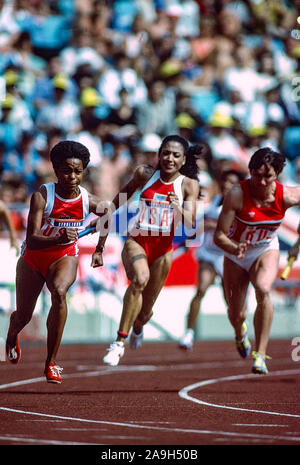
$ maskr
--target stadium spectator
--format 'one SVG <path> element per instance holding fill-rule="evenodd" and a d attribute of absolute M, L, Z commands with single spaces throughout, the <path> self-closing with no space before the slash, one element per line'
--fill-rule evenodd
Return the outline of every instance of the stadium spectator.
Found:
<path fill-rule="evenodd" d="M 46 131 L 53 127 L 57 127 L 63 130 L 65 133 L 78 131 L 81 127 L 78 102 L 69 98 L 66 94 L 69 84 L 68 78 L 62 74 L 58 74 L 53 78 L 54 94 L 54 99 L 50 103 L 46 104 L 39 109 L 36 116 L 36 125 L 39 130 Z"/>

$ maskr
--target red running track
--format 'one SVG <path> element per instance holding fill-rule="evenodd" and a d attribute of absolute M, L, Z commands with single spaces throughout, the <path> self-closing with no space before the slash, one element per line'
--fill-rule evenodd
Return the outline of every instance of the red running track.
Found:
<path fill-rule="evenodd" d="M 269 352 L 273 359 L 268 362 L 270 373 L 265 376 L 251 374 L 251 360 L 240 359 L 231 341 L 205 341 L 197 343 L 193 351 L 185 352 L 178 349 L 176 343 L 146 343 L 136 351 L 127 348 L 119 366 L 114 368 L 103 366 L 101 362 L 107 346 L 102 345 L 63 345 L 60 350 L 59 364 L 64 367 L 62 385 L 47 384 L 43 376 L 45 345 L 22 347 L 22 360 L 15 366 L 7 362 L 0 364 L 0 445 L 117 445 L 122 446 L 175 445 L 300 445 L 300 362 L 292 361 L 292 352 L 295 348 L 290 340 L 270 340 Z"/>

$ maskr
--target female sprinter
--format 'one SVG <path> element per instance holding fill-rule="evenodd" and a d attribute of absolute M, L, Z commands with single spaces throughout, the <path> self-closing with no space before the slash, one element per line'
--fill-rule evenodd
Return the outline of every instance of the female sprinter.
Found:
<path fill-rule="evenodd" d="M 47 321 L 47 355 L 44 373 L 48 382 L 55 383 L 61 383 L 61 368 L 56 363 L 56 358 L 65 325 L 67 314 L 66 293 L 76 278 L 78 259 L 77 232 L 83 225 L 84 220 L 90 212 L 96 213 L 97 202 L 84 188 L 80 186 L 84 171 L 88 164 L 90 156 L 87 148 L 82 144 L 72 141 L 62 141 L 53 147 L 50 153 L 50 157 L 58 183 L 50 183 L 42 185 L 39 190 L 32 195 L 29 212 L 26 239 L 22 248 L 22 252 L 17 264 L 16 277 L 16 311 L 12 313 L 6 341 L 6 351 L 8 360 L 15 364 L 20 360 L 21 351 L 17 336 L 20 332 L 31 319 L 38 297 L 45 282 L 51 294 L 51 306 Z M 97 259 L 101 262 L 102 256 L 99 251 Z"/>
<path fill-rule="evenodd" d="M 131 328 L 130 343 L 130 348 L 137 348 L 142 344 L 143 332 L 143 326 L 148 322 L 152 315 L 152 308 L 163 286 L 170 268 L 172 259 L 172 244 L 174 233 L 174 221 L 180 220 L 190 229 L 195 222 L 196 204 L 199 194 L 199 187 L 197 179 L 197 168 L 193 153 L 193 149 L 184 138 L 177 135 L 169 135 L 163 141 L 158 152 L 159 160 L 159 165 L 157 169 L 146 166 L 139 166 L 136 170 L 132 179 L 119 193 L 113 201 L 115 207 L 120 208 L 120 196 L 125 194 L 128 200 L 136 191 L 140 191 L 140 210 L 135 226 L 130 232 L 125 242 L 122 254 L 122 259 L 130 284 L 125 293 L 117 340 L 111 344 L 103 360 L 105 364 L 116 366 L 124 353 L 124 344 Z M 96 250 L 102 250 L 107 236 L 100 236 Z M 97 256 L 92 258 L 92 266 L 98 266 Z"/>
<path fill-rule="evenodd" d="M 186 350 L 191 350 L 194 342 L 194 329 L 200 309 L 202 300 L 210 286 L 214 283 L 217 276 L 221 277 L 223 283 L 223 270 L 224 252 L 214 242 L 214 233 L 218 217 L 220 213 L 226 193 L 244 177 L 240 172 L 233 170 L 228 170 L 223 172 L 219 183 L 220 187 L 220 193 L 214 196 L 204 216 L 204 238 L 203 243 L 195 252 L 195 257 L 198 262 L 198 280 L 197 289 L 195 294 L 191 301 L 187 317 L 187 326 L 184 334 L 178 344 L 179 348 Z"/>
<path fill-rule="evenodd" d="M 237 349 L 242 357 L 247 357 L 250 352 L 250 346 L 247 334 L 245 300 L 249 283 L 251 282 L 255 290 L 257 305 L 254 316 L 254 322 L 256 350 L 253 354 L 252 372 L 260 374 L 268 373 L 265 359 L 273 315 L 273 307 L 270 296 L 271 287 L 277 275 L 279 258 L 279 244 L 277 234 L 277 230 L 283 219 L 287 208 L 300 204 L 300 188 L 284 186 L 276 180 L 285 165 L 285 157 L 269 148 L 261 148 L 254 153 L 249 163 L 250 178 L 240 182 L 240 184 L 232 188 L 225 198 L 214 236 L 215 243 L 224 250 L 224 284 L 228 309 L 229 320 L 235 331 Z"/>

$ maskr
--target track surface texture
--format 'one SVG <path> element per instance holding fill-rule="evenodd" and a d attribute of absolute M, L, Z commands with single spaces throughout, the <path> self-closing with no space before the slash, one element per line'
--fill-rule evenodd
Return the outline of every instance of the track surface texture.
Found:
<path fill-rule="evenodd" d="M 300 362 L 293 361 L 291 355 L 293 348 L 290 340 L 270 340 L 269 351 L 272 358 L 268 361 L 269 375 L 251 375 L 251 359 L 244 360 L 239 357 L 231 341 L 197 341 L 193 350 L 188 352 L 178 350 L 176 342 L 160 343 L 149 343 L 134 351 L 128 347 L 118 367 L 108 367 L 101 364 L 108 345 L 61 345 L 58 363 L 64 368 L 62 385 L 47 384 L 43 375 L 45 352 L 45 345 L 22 347 L 22 359 L 16 366 L 6 362 L 0 363 L 0 445 L 132 445 L 300 445 Z"/>

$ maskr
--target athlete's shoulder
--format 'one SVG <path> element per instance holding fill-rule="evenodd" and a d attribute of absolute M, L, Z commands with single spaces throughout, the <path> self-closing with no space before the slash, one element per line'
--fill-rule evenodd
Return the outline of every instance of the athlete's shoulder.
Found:
<path fill-rule="evenodd" d="M 47 202 L 47 197 L 50 193 L 52 190 L 54 194 L 55 192 L 55 183 L 53 182 L 48 183 L 42 184 L 36 192 L 37 193 L 39 193 Z"/>
<path fill-rule="evenodd" d="M 140 184 L 143 184 L 149 180 L 152 176 L 156 170 L 156 169 L 151 166 L 143 164 L 144 165 L 139 165 L 135 170 L 133 178 Z"/>
<path fill-rule="evenodd" d="M 186 187 L 194 189 L 198 188 L 199 190 L 199 184 L 198 180 L 194 179 L 191 178 L 184 175 L 181 176 L 183 176 L 182 180 L 183 184 L 183 186 L 188 186 Z"/>
<path fill-rule="evenodd" d="M 47 201 L 47 194 L 46 190 L 42 185 L 39 189 L 32 194 L 30 204 L 31 204 L 31 208 L 38 209 L 44 209 Z"/>
<path fill-rule="evenodd" d="M 229 191 L 225 196 L 223 203 L 224 207 L 225 205 L 224 211 L 228 208 L 232 209 L 236 211 L 240 211 L 242 209 L 243 205 L 243 199 L 244 197 L 242 187 L 240 184 L 235 184 Z"/>
<path fill-rule="evenodd" d="M 287 186 L 283 185 L 283 197 L 286 208 L 289 208 L 293 206 L 300 205 L 300 186 Z"/>
<path fill-rule="evenodd" d="M 183 176 L 182 180 L 183 196 L 185 200 L 187 197 L 191 198 L 198 199 L 200 195 L 200 188 L 198 180 L 185 176 Z"/>

